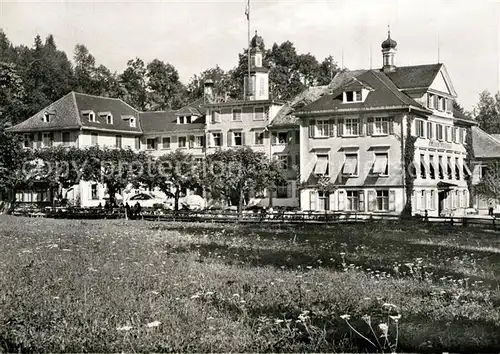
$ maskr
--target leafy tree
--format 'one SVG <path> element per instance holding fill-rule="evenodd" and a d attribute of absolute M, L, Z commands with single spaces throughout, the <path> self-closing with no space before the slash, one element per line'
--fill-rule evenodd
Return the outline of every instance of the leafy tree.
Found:
<path fill-rule="evenodd" d="M 479 97 L 479 101 L 474 110 L 474 115 L 479 125 L 479 127 L 488 133 L 500 133 L 500 92 L 498 92 L 493 96 L 489 91 L 483 91 Z"/>
<path fill-rule="evenodd" d="M 495 160 L 487 165 L 486 171 L 481 180 L 475 187 L 475 192 L 486 197 L 491 197 L 496 199 L 500 199 L 500 160 Z"/>
<path fill-rule="evenodd" d="M 124 90 L 122 98 L 128 103 L 137 109 L 144 111 L 147 107 L 147 70 L 143 61 L 138 58 L 127 61 L 127 67 L 123 73 L 119 77 L 119 81 Z"/>
<path fill-rule="evenodd" d="M 179 199 L 182 191 L 186 189 L 197 189 L 200 185 L 200 177 L 198 167 L 195 162 L 193 156 L 184 152 L 181 150 L 177 150 L 174 152 L 160 156 L 157 160 L 157 176 L 155 184 L 162 192 L 174 198 L 174 208 L 177 212 L 179 208 Z"/>
<path fill-rule="evenodd" d="M 253 191 L 261 191 L 267 188 L 273 189 L 276 184 L 286 181 L 286 177 L 280 163 L 276 160 L 271 160 L 262 152 L 257 152 L 248 147 L 233 149 L 221 150 L 207 156 L 206 163 L 206 167 L 203 179 L 205 187 L 212 193 L 220 193 L 235 206 L 236 204 L 240 213 L 244 202 L 244 196 Z"/>
<path fill-rule="evenodd" d="M 176 109 L 180 108 L 186 104 L 186 89 L 183 84 L 179 81 L 179 75 L 174 66 L 157 59 L 155 59 L 147 65 L 147 75 L 148 81 L 147 85 L 148 91 L 148 108 L 152 110 L 157 110 Z"/>
<path fill-rule="evenodd" d="M 218 66 L 214 68 L 208 69 L 198 74 L 193 75 L 188 84 L 187 88 L 189 101 L 193 101 L 202 97 L 204 93 L 204 85 L 207 80 L 212 80 L 214 84 L 214 98 L 217 100 L 222 100 L 229 96 L 236 89 L 231 76 L 231 72 L 226 72 Z"/>
<path fill-rule="evenodd" d="M 319 66 L 317 81 L 317 85 L 328 85 L 332 81 L 334 77 L 340 70 L 339 66 L 332 56 L 330 55 L 321 62 Z"/>
<path fill-rule="evenodd" d="M 23 102 L 25 98 L 25 94 L 23 82 L 19 74 L 18 74 L 16 65 L 11 63 L 0 62 L 0 124 L 7 122 L 16 123 L 22 119 L 26 108 Z"/>

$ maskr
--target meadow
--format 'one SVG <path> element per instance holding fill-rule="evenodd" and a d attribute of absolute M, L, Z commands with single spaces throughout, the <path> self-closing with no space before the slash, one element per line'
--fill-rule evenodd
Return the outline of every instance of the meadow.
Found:
<path fill-rule="evenodd" d="M 0 216 L 0 352 L 345 352 L 492 352 L 500 349 L 500 232 L 469 228 L 421 224 L 377 223 L 333 225 L 223 225 L 114 220 L 61 220 Z"/>

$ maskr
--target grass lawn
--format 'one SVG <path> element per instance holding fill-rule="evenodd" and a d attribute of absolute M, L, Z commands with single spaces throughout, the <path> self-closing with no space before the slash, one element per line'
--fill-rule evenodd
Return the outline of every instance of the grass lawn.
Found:
<path fill-rule="evenodd" d="M 143 352 L 147 351 L 232 352 L 341 352 L 389 351 L 408 352 L 491 352 L 500 350 L 500 233 L 471 228 L 373 223 L 369 224 L 300 227 L 292 225 L 255 226 L 167 223 L 115 220 L 107 221 L 55 220 L 0 216 L 0 352 Z"/>

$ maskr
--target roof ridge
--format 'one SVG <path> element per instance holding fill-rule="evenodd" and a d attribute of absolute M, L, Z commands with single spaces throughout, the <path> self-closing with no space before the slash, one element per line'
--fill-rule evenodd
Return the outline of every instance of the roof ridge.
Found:
<path fill-rule="evenodd" d="M 476 126 L 476 127 L 480 133 L 484 135 L 490 140 L 497 145 L 500 146 L 500 141 L 499 141 L 478 126 Z"/>
<path fill-rule="evenodd" d="M 76 100 L 75 91 L 71 91 L 72 98 L 74 106 L 77 119 L 77 122 L 80 128 L 84 125 L 83 124 L 80 117 L 77 101 Z"/>
<path fill-rule="evenodd" d="M 375 73 L 375 70 L 369 70 L 373 75 L 378 80 L 392 92 L 396 97 L 402 101 L 403 101 L 400 95 L 403 95 L 394 83 L 393 83 L 394 87 L 398 90 L 393 90 L 385 81 L 380 78 L 377 74 L 382 74 L 384 73 L 379 71 Z M 404 95 L 405 99 L 411 97 Z M 392 83 L 392 81 L 388 78 L 391 83 Z M 402 102 L 406 104 L 408 103 L 404 102 Z"/>

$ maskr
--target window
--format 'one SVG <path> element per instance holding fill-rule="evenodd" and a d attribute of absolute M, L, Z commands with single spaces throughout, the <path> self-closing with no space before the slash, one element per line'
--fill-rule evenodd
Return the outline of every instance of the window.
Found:
<path fill-rule="evenodd" d="M 96 184 L 91 184 L 91 200 L 98 200 L 98 185 Z"/>
<path fill-rule="evenodd" d="M 233 132 L 233 142 L 235 146 L 239 146 L 243 145 L 242 140 L 242 132 Z"/>
<path fill-rule="evenodd" d="M 254 134 L 255 139 L 254 142 L 255 145 L 263 145 L 264 143 L 264 132 L 262 131 L 255 131 Z"/>
<path fill-rule="evenodd" d="M 262 107 L 255 107 L 254 110 L 254 120 L 263 120 L 265 119 L 264 112 L 264 108 Z"/>
<path fill-rule="evenodd" d="M 155 138 L 151 138 L 146 140 L 147 149 L 150 150 L 156 150 L 156 140 Z"/>
<path fill-rule="evenodd" d="M 110 114 L 109 113 L 106 117 L 106 123 L 109 125 L 113 124 L 113 116 Z"/>
<path fill-rule="evenodd" d="M 44 123 L 49 123 L 50 121 L 50 114 L 48 112 L 44 112 L 43 117 L 42 119 Z"/>
<path fill-rule="evenodd" d="M 364 192 L 362 191 L 347 191 L 347 199 L 345 209 L 347 211 L 364 211 Z"/>
<path fill-rule="evenodd" d="M 434 95 L 433 95 L 429 93 L 427 95 L 427 107 L 431 109 L 435 108 L 434 107 Z"/>
<path fill-rule="evenodd" d="M 122 136 L 120 135 L 116 135 L 115 138 L 115 144 L 116 148 L 117 148 L 121 149 L 122 147 Z"/>
<path fill-rule="evenodd" d="M 201 135 L 200 136 L 196 136 L 195 138 L 195 142 L 194 146 L 197 147 L 204 147 L 205 145 L 205 137 Z"/>
<path fill-rule="evenodd" d="M 430 190 L 430 195 L 428 201 L 428 209 L 430 210 L 434 210 L 435 208 L 435 192 L 434 190 Z"/>
<path fill-rule="evenodd" d="M 140 137 L 136 137 L 135 140 L 135 148 L 136 150 L 140 150 L 141 146 L 140 145 Z"/>
<path fill-rule="evenodd" d="M 445 126 L 445 141 L 450 142 L 452 141 L 451 131 L 451 127 L 449 126 Z"/>
<path fill-rule="evenodd" d="M 420 193 L 420 207 L 419 209 L 421 210 L 426 208 L 426 192 L 425 190 L 421 190 Z"/>
<path fill-rule="evenodd" d="M 373 167 L 373 174 L 379 175 L 382 176 L 387 176 L 388 174 L 388 153 L 375 153 L 375 159 Z"/>
<path fill-rule="evenodd" d="M 259 81 L 259 95 L 262 96 L 265 94 L 265 82 L 264 78 L 261 77 Z M 261 66 L 260 64 L 257 66 Z"/>
<path fill-rule="evenodd" d="M 452 127 L 452 142 L 455 143 L 459 143 L 459 128 L 455 127 Z"/>
<path fill-rule="evenodd" d="M 328 120 L 317 120 L 316 123 L 316 137 L 328 137 L 329 135 L 329 127 L 330 125 Z"/>
<path fill-rule="evenodd" d="M 358 155 L 359 154 L 356 153 L 352 154 L 345 154 L 345 160 L 342 171 L 343 174 L 349 176 L 354 176 L 358 174 Z"/>
<path fill-rule="evenodd" d="M 31 134 L 25 134 L 24 136 L 23 145 L 25 148 L 29 148 L 33 147 L 33 135 Z"/>
<path fill-rule="evenodd" d="M 183 136 L 182 136 L 178 138 L 178 147 L 181 148 L 186 148 L 187 146 L 187 137 Z"/>
<path fill-rule="evenodd" d="M 436 175 L 435 174 L 435 166 L 434 155 L 429 155 L 429 175 L 430 179 L 435 179 Z"/>
<path fill-rule="evenodd" d="M 98 144 L 98 133 L 91 133 L 91 146 L 97 146 Z"/>
<path fill-rule="evenodd" d="M 212 123 L 220 123 L 221 121 L 221 115 L 219 111 L 215 110 L 213 110 L 211 115 L 212 119 Z"/>
<path fill-rule="evenodd" d="M 460 172 L 461 168 L 460 170 L 459 158 L 457 157 L 455 157 L 455 178 L 456 180 L 460 180 Z"/>
<path fill-rule="evenodd" d="M 359 133 L 359 126 L 358 119 L 345 119 L 344 122 L 344 136 L 357 136 Z"/>
<path fill-rule="evenodd" d="M 443 141 L 443 125 L 441 124 L 437 124 L 436 126 L 437 134 L 436 132 L 437 138 L 437 140 L 442 141 Z"/>
<path fill-rule="evenodd" d="M 318 210 L 320 211 L 324 211 L 329 209 L 329 192 L 323 191 L 318 191 Z"/>
<path fill-rule="evenodd" d="M 345 101 L 343 102 L 361 102 L 362 100 L 362 94 L 361 90 L 357 90 L 355 91 L 346 91 L 345 94 Z"/>
<path fill-rule="evenodd" d="M 278 144 L 286 144 L 288 141 L 288 133 L 286 132 L 278 132 L 276 136 L 276 140 Z"/>
<path fill-rule="evenodd" d="M 389 191 L 387 190 L 380 190 L 376 191 L 376 203 L 377 211 L 388 211 L 389 209 Z"/>
<path fill-rule="evenodd" d="M 212 133 L 213 140 L 214 146 L 219 147 L 221 146 L 221 133 Z"/>
<path fill-rule="evenodd" d="M 292 196 L 292 192 L 291 183 L 286 183 L 278 185 L 277 184 L 276 196 L 278 199 L 291 198 Z"/>
<path fill-rule="evenodd" d="M 190 124 L 191 122 L 192 117 L 190 116 L 186 116 L 185 119 L 185 124 Z"/>
<path fill-rule="evenodd" d="M 415 120 L 415 136 L 423 138 L 424 136 L 424 121 L 420 120 Z"/>
<path fill-rule="evenodd" d="M 90 112 L 89 114 L 88 112 L 88 118 L 89 122 L 96 122 L 95 118 L 95 114 L 94 112 Z"/>
<path fill-rule="evenodd" d="M 286 155 L 280 155 L 279 158 L 280 165 L 283 170 L 287 170 L 289 168 L 288 163 L 288 156 Z"/>
<path fill-rule="evenodd" d="M 452 162 L 451 157 L 447 157 L 446 161 L 447 163 L 446 170 L 447 168 L 447 177 L 448 179 L 452 179 L 452 173 L 453 175 L 452 168 Z"/>
<path fill-rule="evenodd" d="M 234 108 L 232 111 L 232 120 L 235 121 L 241 121 L 242 113 L 242 111 L 243 110 Z"/>
<path fill-rule="evenodd" d="M 426 179 L 427 173 L 426 169 L 425 154 L 420 154 L 420 176 L 422 179 Z"/>
<path fill-rule="evenodd" d="M 444 101 L 445 101 L 443 97 L 437 96 L 437 109 L 440 111 L 444 111 Z"/>
<path fill-rule="evenodd" d="M 170 149 L 171 139 L 170 137 L 163 137 L 162 140 L 162 148 L 165 149 Z"/>
<path fill-rule="evenodd" d="M 316 155 L 316 164 L 314 170 L 314 174 L 318 176 L 328 176 L 329 174 L 329 155 L 327 154 L 320 154 Z"/>
<path fill-rule="evenodd" d="M 376 135 L 385 135 L 389 134 L 389 122 L 387 118 L 383 118 L 378 117 L 374 118 L 374 125 L 373 134 Z"/>
<path fill-rule="evenodd" d="M 444 176 L 443 156 L 439 156 L 439 160 L 438 173 L 438 178 L 443 180 Z"/>
<path fill-rule="evenodd" d="M 427 138 L 429 139 L 433 139 L 433 123 L 431 122 L 427 122 Z"/>
<path fill-rule="evenodd" d="M 466 135 L 467 133 L 465 129 L 464 128 L 460 128 L 460 142 L 465 145 L 466 143 Z"/>

